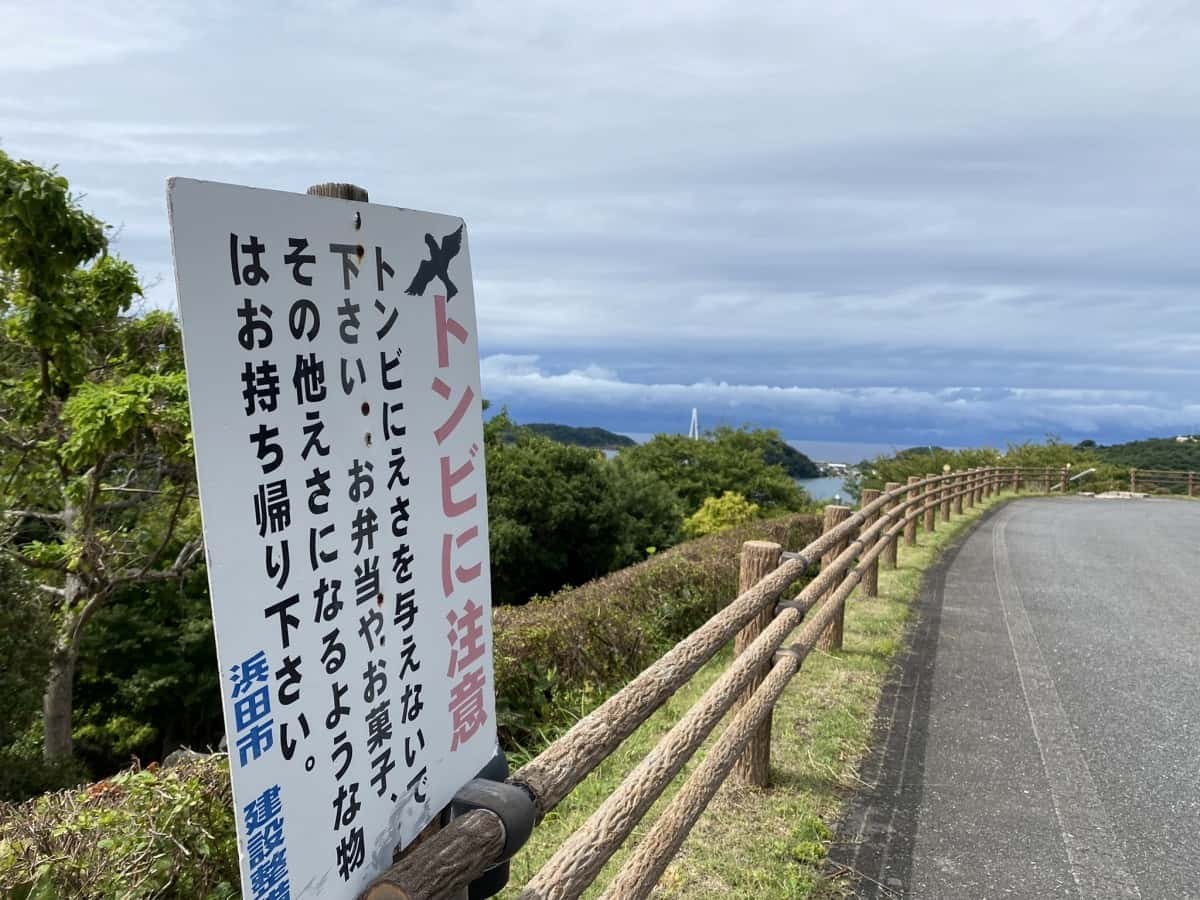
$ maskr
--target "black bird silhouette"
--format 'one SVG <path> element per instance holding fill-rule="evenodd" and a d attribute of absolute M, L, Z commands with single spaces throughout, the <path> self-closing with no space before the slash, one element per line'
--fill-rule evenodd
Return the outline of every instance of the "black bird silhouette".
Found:
<path fill-rule="evenodd" d="M 430 250 L 430 259 L 422 261 L 405 293 L 414 296 L 422 296 L 431 280 L 436 277 L 442 281 L 446 289 L 448 301 L 456 295 L 457 289 L 450 279 L 448 273 L 449 262 L 460 252 L 462 242 L 463 224 L 456 231 L 444 237 L 439 247 L 432 234 L 427 233 L 424 239 Z"/>

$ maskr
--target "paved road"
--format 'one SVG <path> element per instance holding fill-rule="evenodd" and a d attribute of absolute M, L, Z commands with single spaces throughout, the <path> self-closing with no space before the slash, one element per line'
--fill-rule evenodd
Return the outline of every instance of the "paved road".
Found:
<path fill-rule="evenodd" d="M 1167 898 L 1200 897 L 1200 502 L 1044 498 L 1016 501 L 994 512 L 928 574 L 911 650 L 884 696 L 875 753 L 861 775 L 869 785 L 854 802 L 830 856 L 862 874 L 857 887 L 861 897 L 982 898 Z"/>

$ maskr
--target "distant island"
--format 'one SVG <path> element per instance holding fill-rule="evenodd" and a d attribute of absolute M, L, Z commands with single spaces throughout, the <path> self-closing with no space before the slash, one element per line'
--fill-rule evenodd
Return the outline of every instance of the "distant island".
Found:
<path fill-rule="evenodd" d="M 552 423 L 531 423 L 522 427 L 560 443 L 574 445 L 588 448 L 613 450 L 637 445 L 635 441 L 627 436 L 615 433 L 599 427 L 576 427 Z"/>

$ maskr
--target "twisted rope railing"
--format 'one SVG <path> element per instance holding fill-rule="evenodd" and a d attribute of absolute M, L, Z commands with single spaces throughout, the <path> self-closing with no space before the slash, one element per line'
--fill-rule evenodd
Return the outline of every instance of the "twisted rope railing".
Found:
<path fill-rule="evenodd" d="M 872 597 L 879 558 L 894 564 L 900 539 L 911 547 L 919 523 L 934 531 L 939 514 L 944 522 L 1005 488 L 1018 491 L 1029 485 L 1046 491 L 1066 481 L 1066 470 L 992 467 L 909 479 L 908 485 L 891 484 L 842 521 L 784 560 L 507 779 L 530 794 L 540 821 L 741 630 L 767 610 L 776 613 L 704 694 L 539 870 L 520 895 L 523 900 L 569 900 L 580 896 L 722 719 L 742 699 L 731 722 L 602 895 L 608 900 L 646 897 L 719 787 L 769 719 L 774 705 L 813 647 L 842 615 L 847 598 L 861 583 Z M 361 895 L 368 900 L 437 900 L 460 897 L 462 889 L 498 861 L 506 836 L 498 815 L 480 808 L 458 818 L 416 846 Z M 828 557 L 819 571 L 791 601 L 775 604 L 823 555 Z M 799 627 L 795 641 L 784 644 Z"/>

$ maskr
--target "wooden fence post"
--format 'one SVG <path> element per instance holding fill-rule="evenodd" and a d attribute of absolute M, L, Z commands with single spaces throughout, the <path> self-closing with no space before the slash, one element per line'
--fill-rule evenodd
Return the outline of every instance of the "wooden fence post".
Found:
<path fill-rule="evenodd" d="M 1019 467 L 1014 470 L 1014 492 L 1021 493 L 1023 489 L 1023 469 Z"/>
<path fill-rule="evenodd" d="M 953 511 L 955 515 L 963 515 L 963 497 L 961 492 L 965 489 L 966 477 L 964 473 L 958 472 L 952 482 L 952 491 L 955 495 L 953 501 Z"/>
<path fill-rule="evenodd" d="M 1067 494 L 1069 481 L 1069 467 L 1065 467 L 1061 470 L 1060 477 L 1060 494 L 1064 496 Z"/>
<path fill-rule="evenodd" d="M 952 481 L 947 478 L 940 483 L 941 513 L 941 520 L 949 523 L 951 515 L 951 500 L 950 498 Z M 950 467 L 948 463 L 943 466 L 943 477 L 948 476 L 950 472 Z"/>
<path fill-rule="evenodd" d="M 1136 468 L 1130 468 L 1130 492 L 1136 492 L 1137 490 L 1136 472 L 1137 472 Z"/>
<path fill-rule="evenodd" d="M 891 537 L 888 545 L 883 554 L 884 559 L 892 569 L 897 568 L 898 562 L 898 551 L 899 535 Z M 885 486 L 885 491 L 889 493 L 901 487 L 901 483 L 897 482 L 888 482 Z M 889 511 L 894 509 L 903 502 L 902 499 L 898 498 L 889 503 L 887 507 Z"/>
<path fill-rule="evenodd" d="M 761 787 L 768 786 L 771 725 L 771 718 L 769 715 L 759 727 L 735 765 L 735 776 L 744 784 Z M 743 594 L 780 565 L 783 548 L 777 543 L 765 541 L 748 541 L 743 544 L 740 563 L 738 595 Z M 735 655 L 740 655 L 770 624 L 774 616 L 774 604 L 768 604 L 758 615 L 744 626 L 735 637 Z M 749 701 L 768 673 L 770 665 L 766 664 L 756 673 L 736 704 L 735 709 L 740 708 Z"/>
<path fill-rule="evenodd" d="M 916 536 L 917 522 L 915 517 L 911 518 L 906 517 L 913 512 L 913 504 L 910 503 L 905 510 L 906 521 L 904 529 L 904 540 L 905 546 L 914 546 L 916 542 Z M 919 490 L 910 486 L 921 480 L 918 476 L 909 476 L 907 482 L 910 488 L 907 494 L 908 501 L 913 501 L 917 499 L 919 495 Z"/>
<path fill-rule="evenodd" d="M 931 500 L 936 500 L 937 494 L 937 485 L 926 485 L 925 489 L 922 496 L 922 505 L 927 507 L 924 511 L 924 520 L 923 524 L 926 532 L 931 532 L 935 531 L 936 525 L 936 505 L 928 505 Z M 936 478 L 936 474 L 928 473 L 924 477 L 928 479 Z"/>
<path fill-rule="evenodd" d="M 984 483 L 986 476 L 986 468 L 980 468 L 975 470 L 976 472 L 974 486 L 972 494 L 972 506 L 981 504 L 984 498 Z"/>
<path fill-rule="evenodd" d="M 1188 475 L 1187 487 L 1188 493 L 1188 497 L 1191 498 L 1195 496 L 1195 473 L 1189 470 Z"/>
<path fill-rule="evenodd" d="M 866 566 L 864 570 L 861 583 L 864 596 L 872 598 L 878 596 L 878 573 L 879 569 L 877 557 Z M 881 492 L 876 489 L 863 489 L 861 497 L 861 506 L 864 507 L 879 498 Z M 878 521 L 879 516 L 877 513 L 865 518 L 860 533 L 866 530 Z"/>
<path fill-rule="evenodd" d="M 819 637 L 816 647 L 825 650 L 841 650 L 843 642 L 844 618 L 844 603 Z M 829 505 L 824 508 L 823 532 L 827 532 L 850 517 L 851 511 L 848 506 Z M 846 549 L 849 543 L 848 539 L 840 542 L 822 556 L 821 565 L 823 570 Z M 831 588 L 826 597 L 833 593 L 835 588 Z"/>

